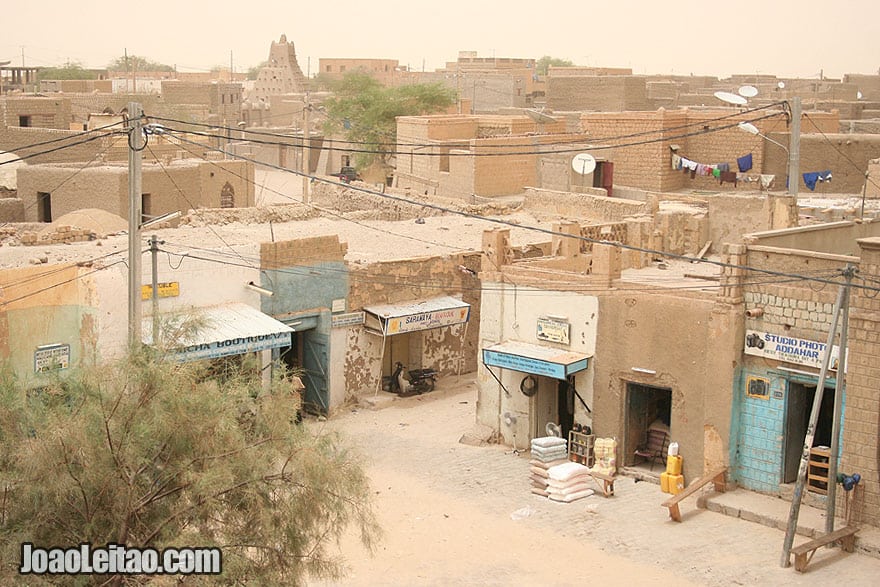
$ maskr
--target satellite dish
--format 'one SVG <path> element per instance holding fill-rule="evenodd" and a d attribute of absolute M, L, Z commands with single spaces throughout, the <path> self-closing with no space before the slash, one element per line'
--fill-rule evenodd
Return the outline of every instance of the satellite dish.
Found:
<path fill-rule="evenodd" d="M 744 85 L 738 89 L 738 94 L 743 97 L 750 98 L 754 97 L 758 95 L 758 89 L 753 86 L 749 85 Z"/>
<path fill-rule="evenodd" d="M 785 88 L 785 84 L 783 81 L 779 81 L 777 85 L 778 89 L 783 89 Z"/>
<path fill-rule="evenodd" d="M 857 99 L 859 99 L 859 100 L 863 98 L 863 95 L 861 91 L 857 91 Z"/>
<path fill-rule="evenodd" d="M 581 153 L 572 158 L 572 169 L 577 173 L 584 175 L 591 173 L 596 169 L 596 161 L 594 157 L 587 153 Z"/>
<path fill-rule="evenodd" d="M 747 99 L 739 95 L 728 92 L 720 91 L 714 92 L 714 96 L 720 100 L 729 104 L 736 105 L 743 105 L 747 104 Z"/>
<path fill-rule="evenodd" d="M 553 117 L 543 113 L 543 112 L 535 110 L 525 109 L 526 114 L 536 122 L 541 123 L 555 123 L 556 119 Z"/>

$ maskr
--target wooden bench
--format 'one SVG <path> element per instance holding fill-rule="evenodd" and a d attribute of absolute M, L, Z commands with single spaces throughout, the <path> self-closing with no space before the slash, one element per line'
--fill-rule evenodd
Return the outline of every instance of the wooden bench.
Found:
<path fill-rule="evenodd" d="M 855 535 L 859 529 L 857 526 L 847 526 L 800 545 L 791 549 L 790 553 L 795 555 L 795 570 L 803 573 L 818 548 L 839 541 L 843 550 L 847 552 L 854 552 Z"/>
<path fill-rule="evenodd" d="M 604 497 L 608 497 L 614 494 L 614 487 L 615 475 L 607 475 L 603 473 L 591 471 L 589 474 L 594 480 L 602 491 Z"/>
<path fill-rule="evenodd" d="M 662 503 L 662 507 L 667 507 L 669 510 L 669 515 L 674 521 L 681 522 L 681 515 L 679 507 L 679 502 L 693 494 L 702 487 L 710 482 L 714 482 L 715 487 L 715 491 L 722 493 L 726 490 L 725 481 L 727 466 L 713 471 L 689 485 L 687 488 Z"/>

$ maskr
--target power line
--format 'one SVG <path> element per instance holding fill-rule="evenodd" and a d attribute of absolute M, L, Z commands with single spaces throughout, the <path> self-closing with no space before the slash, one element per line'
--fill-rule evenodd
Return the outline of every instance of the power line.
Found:
<path fill-rule="evenodd" d="M 845 159 L 856 169 L 861 172 L 861 167 L 848 155 L 834 144 L 831 140 L 808 114 L 804 112 L 804 117 L 808 119 L 829 145 L 841 156 Z M 867 181 L 876 187 L 880 187 L 880 184 L 872 180 L 866 172 L 865 177 L 866 181 Z"/>
<path fill-rule="evenodd" d="M 25 150 L 29 150 L 34 148 L 69 140 L 106 130 L 121 124 L 120 122 L 116 122 L 89 130 L 80 132 L 70 135 L 14 148 L 14 152 Z M 0 162 L 0 165 L 8 164 L 21 159 L 12 159 L 14 160 Z M 114 133 L 105 133 L 101 136 L 107 136 Z M 32 154 L 27 157 L 33 156 Z M 68 145 L 72 146 L 76 145 Z"/>
<path fill-rule="evenodd" d="M 119 260 L 86 273 L 75 276 L 69 279 L 28 293 L 13 299 L 9 300 L 0 301 L 0 306 L 7 306 L 11 304 L 40 294 L 55 288 L 77 280 L 94 274 L 100 271 L 104 270 L 121 263 L 125 263 L 125 260 Z"/>
<path fill-rule="evenodd" d="M 260 163 L 299 176 L 306 175 L 314 180 L 343 187 L 382 198 L 427 208 L 439 211 L 485 221 L 513 228 L 523 228 L 553 236 L 558 236 L 574 239 L 593 244 L 604 244 L 626 250 L 693 262 L 700 262 L 715 265 L 724 268 L 739 269 L 789 278 L 802 278 L 802 275 L 776 271 L 708 259 L 704 259 L 632 245 L 596 239 L 579 235 L 573 235 L 539 227 L 531 227 L 500 219 L 482 216 L 468 212 L 449 208 L 428 202 L 420 202 L 403 197 L 368 189 L 357 185 L 338 182 L 269 164 Z M 222 152 L 232 157 L 257 162 L 244 156 L 231 153 L 219 148 L 212 148 L 211 150 Z M 836 285 L 840 285 L 840 282 L 818 278 L 806 278 L 814 281 Z M 198 145 L 187 139 L 178 137 L 182 141 Z"/>

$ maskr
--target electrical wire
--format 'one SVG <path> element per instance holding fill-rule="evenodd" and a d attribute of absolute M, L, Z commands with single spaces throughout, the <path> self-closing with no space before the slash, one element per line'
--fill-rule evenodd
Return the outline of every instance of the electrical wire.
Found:
<path fill-rule="evenodd" d="M 539 227 L 527 226 L 498 218 L 487 217 L 464 211 L 449 208 L 428 202 L 421 202 L 402 197 L 380 192 L 352 184 L 346 184 L 261 162 L 260 164 L 275 168 L 295 175 L 309 177 L 313 180 L 343 187 L 382 198 L 452 214 L 485 221 L 514 228 L 523 228 L 553 236 L 560 236 L 574 239 L 593 244 L 604 244 L 626 250 L 655 255 L 672 259 L 706 263 L 725 268 L 745 270 L 788 278 L 801 278 L 801 275 L 741 265 L 708 259 L 699 259 L 684 255 L 615 242 L 596 239 L 579 235 L 573 235 Z M 210 149 L 226 154 L 232 157 L 248 160 L 257 163 L 255 160 L 217 148 Z M 809 278 L 815 281 L 839 285 L 839 282 L 818 278 Z M 199 144 L 184 138 L 179 139 L 197 145 Z"/>
<path fill-rule="evenodd" d="M 78 275 L 64 281 L 33 291 L 13 299 L 0 301 L 0 306 L 7 306 L 14 303 L 40 294 L 53 289 L 99 272 L 121 263 L 125 264 L 125 260 L 119 260 L 86 273 Z"/>
<path fill-rule="evenodd" d="M 811 122 L 812 125 L 825 140 L 839 155 L 845 159 L 856 169 L 861 173 L 863 168 L 857 164 L 849 155 L 835 145 L 833 141 L 829 138 L 813 119 L 806 113 L 804 113 L 804 117 Z M 880 184 L 871 179 L 867 172 L 865 172 L 865 180 L 874 186 L 880 188 Z"/>
<path fill-rule="evenodd" d="M 73 139 L 106 130 L 122 124 L 122 122 L 116 122 L 107 125 L 61 137 L 17 147 L 14 147 L 14 152 L 31 149 L 43 146 Z M 19 159 L 12 159 L 14 160 L 0 162 L 0 165 L 8 164 L 16 161 Z M 103 136 L 117 133 L 103 133 Z M 68 145 L 72 146 L 76 145 Z"/>

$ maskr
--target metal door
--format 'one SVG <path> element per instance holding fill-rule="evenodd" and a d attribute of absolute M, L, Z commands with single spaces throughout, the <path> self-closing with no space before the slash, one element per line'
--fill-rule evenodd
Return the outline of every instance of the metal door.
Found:
<path fill-rule="evenodd" d="M 305 393 L 303 400 L 303 407 L 308 412 L 326 415 L 328 411 L 329 400 L 328 393 L 328 343 L 326 335 L 319 334 L 316 329 L 302 332 L 303 349 L 302 354 L 302 365 L 304 372 Z"/>

